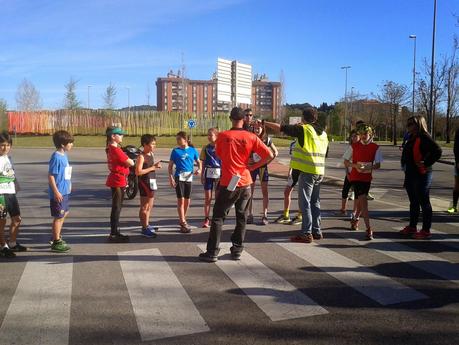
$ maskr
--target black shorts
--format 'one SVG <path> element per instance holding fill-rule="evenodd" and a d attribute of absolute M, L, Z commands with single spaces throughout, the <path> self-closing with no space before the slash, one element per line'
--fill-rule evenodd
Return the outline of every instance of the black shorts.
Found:
<path fill-rule="evenodd" d="M 191 182 L 179 181 L 179 177 L 175 177 L 176 187 L 176 195 L 179 200 L 181 198 L 190 199 L 192 188 L 192 184 Z"/>
<path fill-rule="evenodd" d="M 8 214 L 12 217 L 20 216 L 20 211 L 19 204 L 17 199 L 16 194 L 3 194 L 3 196 L 5 200 L 5 207 L 1 207 L 0 214 L 0 219 L 6 219 Z"/>
<path fill-rule="evenodd" d="M 296 169 L 292 169 L 291 171 L 291 175 L 288 178 L 288 180 L 287 185 L 292 188 L 298 183 L 299 175 L 300 175 L 300 171 Z"/>
<path fill-rule="evenodd" d="M 352 182 L 351 183 L 355 194 L 355 198 L 356 198 L 361 195 L 368 195 L 370 189 L 371 183 L 372 182 L 354 181 Z"/>

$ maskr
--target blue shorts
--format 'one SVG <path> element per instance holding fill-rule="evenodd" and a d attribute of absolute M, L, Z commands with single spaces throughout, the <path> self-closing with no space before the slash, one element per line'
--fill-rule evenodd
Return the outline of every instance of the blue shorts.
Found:
<path fill-rule="evenodd" d="M 268 182 L 269 180 L 269 174 L 267 166 L 264 166 L 252 171 L 251 174 L 251 175 L 253 182 L 255 182 L 258 174 L 260 176 L 260 180 L 263 182 Z"/>
<path fill-rule="evenodd" d="M 219 179 L 211 178 L 207 178 L 206 176 L 204 184 L 204 190 L 212 190 L 217 188 L 219 183 Z"/>
<path fill-rule="evenodd" d="M 65 215 L 69 210 L 69 195 L 64 195 L 63 198 L 62 202 L 58 202 L 54 199 L 50 199 L 50 204 L 51 216 L 55 218 L 63 218 Z"/>

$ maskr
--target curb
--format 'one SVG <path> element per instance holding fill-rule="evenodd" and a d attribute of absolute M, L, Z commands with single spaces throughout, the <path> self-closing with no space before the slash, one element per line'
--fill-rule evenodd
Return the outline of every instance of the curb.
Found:
<path fill-rule="evenodd" d="M 327 185 L 337 186 L 341 187 L 344 182 L 344 179 L 334 177 L 330 176 L 324 176 L 324 181 L 323 179 L 322 184 Z M 269 176 L 282 179 L 287 180 L 287 176 L 282 174 L 272 173 L 270 173 Z"/>

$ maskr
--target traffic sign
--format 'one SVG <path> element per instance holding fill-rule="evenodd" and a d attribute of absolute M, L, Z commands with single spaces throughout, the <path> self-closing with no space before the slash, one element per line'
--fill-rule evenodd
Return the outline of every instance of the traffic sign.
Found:
<path fill-rule="evenodd" d="M 189 119 L 188 122 L 188 127 L 191 129 L 196 127 L 196 125 L 197 125 L 195 120 L 193 119 Z"/>

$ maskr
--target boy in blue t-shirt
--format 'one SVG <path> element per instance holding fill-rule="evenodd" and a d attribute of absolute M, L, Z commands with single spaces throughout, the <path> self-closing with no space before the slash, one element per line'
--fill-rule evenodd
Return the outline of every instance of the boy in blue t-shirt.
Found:
<path fill-rule="evenodd" d="M 177 207 L 180 223 L 180 231 L 183 233 L 187 233 L 191 232 L 191 228 L 187 223 L 186 218 L 186 214 L 190 204 L 190 199 L 192 188 L 192 183 L 193 175 L 199 175 L 201 171 L 201 163 L 198 152 L 194 147 L 189 146 L 186 133 L 182 131 L 176 134 L 176 139 L 178 146 L 172 150 L 168 167 L 169 181 L 172 188 L 175 188 L 177 199 Z M 198 168 L 194 173 L 194 162 L 198 163 Z M 173 173 L 173 168 L 175 164 L 175 173 Z"/>
<path fill-rule="evenodd" d="M 53 140 L 56 150 L 52 155 L 50 159 L 48 172 L 49 192 L 51 216 L 53 217 L 52 232 L 52 239 L 51 250 L 58 252 L 67 252 L 70 248 L 61 237 L 61 232 L 64 221 L 69 212 L 69 196 L 71 192 L 71 178 L 72 168 L 69 164 L 67 152 L 71 150 L 73 146 L 74 139 L 72 135 L 66 131 L 62 130 L 53 133 Z"/>

